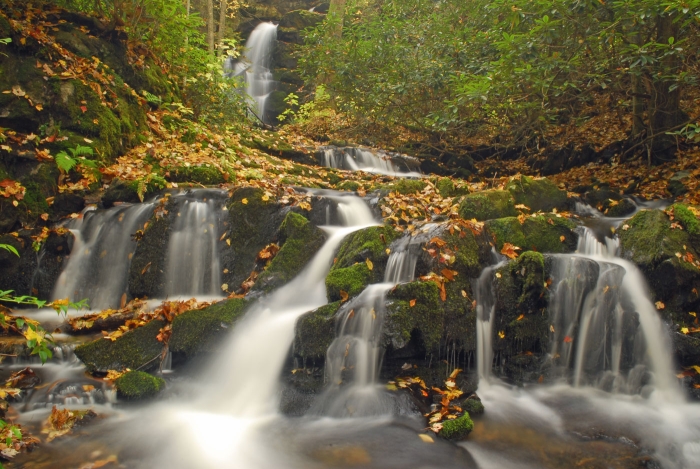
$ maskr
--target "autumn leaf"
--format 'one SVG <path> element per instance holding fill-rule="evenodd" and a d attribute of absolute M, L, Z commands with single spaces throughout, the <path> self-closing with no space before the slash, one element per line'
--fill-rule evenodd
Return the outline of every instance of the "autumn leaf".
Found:
<path fill-rule="evenodd" d="M 567 238 L 563 235 L 561 235 L 559 239 L 561 240 L 559 241 L 563 243 L 566 239 Z"/>
<path fill-rule="evenodd" d="M 656 308 L 660 310 L 664 309 L 665 307 L 664 303 L 660 301 L 656 301 L 655 304 Z"/>
<path fill-rule="evenodd" d="M 80 106 L 81 111 L 84 113 L 86 113 L 88 109 L 87 107 L 83 105 L 84 106 Z"/>
<path fill-rule="evenodd" d="M 516 320 L 519 321 L 520 321 L 525 318 L 524 314 L 520 314 Z"/>
<path fill-rule="evenodd" d="M 504 244 L 500 252 L 507 257 L 511 259 L 514 259 L 518 257 L 517 250 L 521 250 L 521 248 L 513 245 L 514 244 L 508 243 L 504 243 Z"/>
<path fill-rule="evenodd" d="M 447 243 L 443 240 L 437 237 L 433 237 L 429 242 L 428 244 L 434 244 L 439 248 L 446 246 Z"/>
<path fill-rule="evenodd" d="M 570 343 L 574 340 L 569 336 L 565 336 L 563 340 L 566 343 Z"/>
<path fill-rule="evenodd" d="M 367 266 L 367 267 L 370 271 L 373 270 L 373 264 L 372 262 L 368 257 L 365 262 Z"/>
<path fill-rule="evenodd" d="M 410 307 L 414 307 L 416 303 L 416 299 L 413 299 L 409 301 L 409 303 Z"/>
<path fill-rule="evenodd" d="M 439 291 L 440 289 L 440 297 L 443 302 L 446 301 L 446 292 L 444 284 L 445 283 L 441 283 L 440 286 Z"/>
<path fill-rule="evenodd" d="M 343 302 L 347 301 L 349 297 L 348 293 L 343 290 L 340 290 L 339 295 L 340 293 L 341 301 L 342 302 Z"/>
<path fill-rule="evenodd" d="M 242 204 L 246 205 L 248 204 L 248 200 L 247 198 L 243 198 L 241 201 Z"/>
<path fill-rule="evenodd" d="M 504 339 L 505 337 L 505 331 L 500 331 L 499 330 L 498 335 L 500 339 Z"/>
<path fill-rule="evenodd" d="M 447 280 L 452 281 L 453 281 L 455 276 L 459 274 L 458 273 L 457 271 L 446 269 L 442 269 L 441 273 Z"/>

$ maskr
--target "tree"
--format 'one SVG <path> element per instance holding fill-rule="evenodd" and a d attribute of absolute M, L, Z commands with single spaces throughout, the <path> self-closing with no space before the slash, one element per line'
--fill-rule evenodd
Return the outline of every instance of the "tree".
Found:
<path fill-rule="evenodd" d="M 214 7 L 213 0 L 207 0 L 207 41 L 209 53 L 213 55 L 215 50 L 215 34 L 214 11 Z"/>
<path fill-rule="evenodd" d="M 225 38 L 225 23 L 227 11 L 228 7 L 227 0 L 221 0 L 220 3 L 219 31 L 218 43 L 219 47 L 219 54 L 223 54 L 223 42 Z"/>

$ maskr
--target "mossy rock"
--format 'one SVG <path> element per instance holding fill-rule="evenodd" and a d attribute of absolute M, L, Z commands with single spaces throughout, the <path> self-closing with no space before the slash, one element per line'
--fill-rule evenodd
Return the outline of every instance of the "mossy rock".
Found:
<path fill-rule="evenodd" d="M 564 217 L 560 217 L 550 214 L 525 217 L 524 223 L 521 224 L 517 217 L 509 217 L 490 220 L 485 223 L 487 231 L 494 237 L 496 249 L 500 251 L 506 242 L 521 248 L 523 251 L 532 250 L 544 253 L 564 253 L 576 251 L 578 241 L 578 234 L 574 231 L 577 225 L 572 221 Z"/>
<path fill-rule="evenodd" d="M 369 269 L 366 263 L 362 262 L 349 267 L 332 270 L 327 276 L 325 282 L 329 301 L 336 301 L 341 299 L 341 291 L 345 292 L 351 297 L 355 296 L 364 290 L 364 288 L 372 282 L 373 274 Z"/>
<path fill-rule="evenodd" d="M 337 190 L 353 191 L 351 192 L 357 191 L 360 187 L 361 186 L 358 182 L 349 180 L 344 180 L 336 185 Z"/>
<path fill-rule="evenodd" d="M 485 410 L 484 406 L 480 399 L 475 397 L 471 397 L 462 401 L 461 406 L 465 411 L 469 413 L 470 416 L 484 414 Z"/>
<path fill-rule="evenodd" d="M 32 173 L 20 179 L 21 184 L 26 188 L 26 192 L 19 206 L 21 213 L 20 219 L 24 218 L 34 220 L 40 215 L 44 213 L 51 214 L 52 210 L 46 201 L 47 197 L 55 196 L 58 192 L 58 182 L 59 170 L 53 165 L 45 164 L 41 164 L 32 171 Z"/>
<path fill-rule="evenodd" d="M 389 294 L 383 335 L 385 346 L 390 347 L 393 352 L 405 348 L 413 337 L 417 337 L 421 346 L 425 352 L 437 351 L 443 332 L 444 319 L 445 315 L 442 302 L 439 297 L 439 290 L 437 284 L 433 282 L 413 282 L 398 285 Z M 411 306 L 411 300 L 415 300 L 415 305 Z"/>
<path fill-rule="evenodd" d="M 442 422 L 442 428 L 439 433 L 441 437 L 451 441 L 456 441 L 461 440 L 468 436 L 469 434 L 473 430 L 474 424 L 468 412 L 464 412 L 462 415 L 454 419 L 447 419 Z"/>
<path fill-rule="evenodd" d="M 281 249 L 258 277 L 255 289 L 268 292 L 291 281 L 302 270 L 324 243 L 326 238 L 323 231 L 311 223 L 303 216 L 294 212 L 288 212 L 280 227 L 279 238 Z"/>
<path fill-rule="evenodd" d="M 400 193 L 404 195 L 419 193 L 427 186 L 427 182 L 420 179 L 412 179 L 402 178 L 390 183 L 377 186 L 373 189 L 382 189 Z"/>
<path fill-rule="evenodd" d="M 374 264 L 373 274 L 376 281 L 380 281 L 383 277 L 384 268 L 389 255 L 386 250 L 394 240 L 400 236 L 398 232 L 388 225 L 382 225 L 380 226 L 375 226 L 356 231 L 347 236 L 338 251 L 332 270 L 349 267 L 357 263 L 363 263 L 369 258 Z"/>
<path fill-rule="evenodd" d="M 548 350 L 549 340 L 549 324 L 546 309 L 548 299 L 547 294 L 544 256 L 537 252 L 529 251 L 522 254 L 515 260 L 502 267 L 495 273 L 496 311 L 496 319 L 493 325 L 494 350 L 502 350 L 507 358 L 524 352 L 543 353 Z"/>
<path fill-rule="evenodd" d="M 132 259 L 129 271 L 128 287 L 129 295 L 133 298 L 153 298 L 162 297 L 165 292 L 165 274 L 167 263 L 167 255 L 171 224 L 174 213 L 172 201 L 168 201 L 165 208 L 169 214 L 154 213 L 150 219 L 142 237 L 138 242 Z"/>
<path fill-rule="evenodd" d="M 260 189 L 251 187 L 242 187 L 235 190 L 227 205 L 229 217 L 224 223 L 227 236 L 226 246 L 221 250 L 220 255 L 222 272 L 221 277 L 222 283 L 226 283 L 233 292 L 250 274 L 257 266 L 256 261 L 257 255 L 266 245 L 278 241 L 279 230 L 286 213 L 279 205 L 271 200 L 263 200 L 264 191 Z"/>
<path fill-rule="evenodd" d="M 665 213 L 659 210 L 643 210 L 627 221 L 619 231 L 621 256 L 635 263 L 644 274 L 653 292 L 654 300 L 661 300 L 665 305 L 662 314 L 682 325 L 688 325 L 692 318 L 686 312 L 700 309 L 700 300 L 693 290 L 700 291 L 700 269 L 692 263 L 687 261 L 691 255 L 694 260 L 699 259 L 700 247 L 697 241 L 697 236 L 692 236 L 687 229 L 671 228 L 671 221 Z M 683 210 L 676 207 L 674 214 L 683 226 L 684 218 Z M 692 225 L 692 221 L 686 218 L 684 222 Z"/>
<path fill-rule="evenodd" d="M 469 189 L 466 187 L 456 187 L 453 180 L 447 177 L 444 177 L 439 179 L 435 182 L 435 186 L 439 194 L 443 197 L 455 197 L 463 195 L 469 194 Z"/>
<path fill-rule="evenodd" d="M 188 311 L 177 316 L 173 321 L 171 338 L 169 342 L 170 352 L 182 354 L 186 357 L 190 358 L 202 352 L 211 353 L 216 351 L 220 339 L 227 334 L 231 327 L 243 314 L 249 303 L 246 299 L 230 299 L 215 303 L 203 309 Z"/>
<path fill-rule="evenodd" d="M 161 392 L 165 386 L 165 381 L 161 378 L 153 376 L 145 372 L 139 371 L 129 371 L 116 380 L 114 384 L 119 398 L 130 400 L 140 400 L 152 398 Z"/>
<path fill-rule="evenodd" d="M 132 182 L 128 182 L 117 179 L 113 180 L 108 188 L 105 192 L 102 198 L 103 207 L 108 208 L 113 206 L 115 202 L 119 202 L 136 203 L 140 202 L 137 190 L 137 185 Z"/>
<path fill-rule="evenodd" d="M 513 216 L 517 215 L 514 199 L 509 191 L 497 190 L 489 190 L 466 195 L 460 204 L 459 209 L 459 213 L 462 218 L 468 220 L 475 219 L 480 221 Z"/>
<path fill-rule="evenodd" d="M 315 26 L 324 20 L 324 15 L 306 10 L 294 10 L 283 15 L 278 25 L 285 28 L 292 28 L 298 30 L 302 30 L 306 28 Z"/>
<path fill-rule="evenodd" d="M 181 182 L 196 183 L 209 186 L 212 186 L 224 183 L 226 178 L 218 168 L 202 164 L 204 165 L 184 167 L 184 166 L 169 168 L 167 170 L 169 174 L 168 179 L 173 182 Z"/>
<path fill-rule="evenodd" d="M 160 329 L 165 326 L 165 322 L 161 320 L 155 320 L 139 328 L 129 331 L 114 341 L 101 338 L 77 347 L 75 351 L 76 356 L 85 364 L 87 371 L 94 373 L 105 373 L 110 370 L 120 370 L 125 368 L 150 370 L 159 367 L 159 357 L 163 350 L 163 344 L 156 339 Z"/>
<path fill-rule="evenodd" d="M 524 204 L 533 211 L 543 211 L 547 212 L 556 209 L 560 210 L 565 208 L 567 203 L 567 196 L 566 191 L 560 189 L 551 181 L 545 178 L 537 179 L 526 176 L 521 176 L 512 180 L 506 185 L 506 189 L 512 194 L 515 200 L 516 204 Z"/>
<path fill-rule="evenodd" d="M 691 237 L 700 235 L 700 221 L 688 207 L 686 204 L 677 203 L 669 207 L 669 211 L 673 211 L 674 220 L 679 222 Z"/>
<path fill-rule="evenodd" d="M 335 301 L 306 314 L 299 318 L 295 326 L 295 334 L 293 350 L 295 355 L 301 357 L 304 361 L 311 360 L 312 364 L 323 362 L 325 358 L 327 349 L 335 338 L 335 316 L 341 305 L 341 301 Z"/>

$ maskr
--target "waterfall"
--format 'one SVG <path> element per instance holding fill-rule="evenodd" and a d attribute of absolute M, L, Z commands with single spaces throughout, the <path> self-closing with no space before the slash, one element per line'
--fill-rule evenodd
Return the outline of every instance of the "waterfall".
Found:
<path fill-rule="evenodd" d="M 324 195 L 338 204 L 338 212 L 343 223 L 342 227 L 322 227 L 329 235 L 326 242 L 300 274 L 288 284 L 254 304 L 238 324 L 235 331 L 205 380 L 210 383 L 211 395 L 206 396 L 206 402 L 217 407 L 211 410 L 222 411 L 238 418 L 256 418 L 277 413 L 279 399 L 278 380 L 293 339 L 296 320 L 303 314 L 327 303 L 325 283 L 325 278 L 332 264 L 333 257 L 342 240 L 350 233 L 376 224 L 371 212 L 362 199 L 353 196 Z"/>
<path fill-rule="evenodd" d="M 233 65 L 229 60 L 224 68 L 231 69 L 234 76 L 242 76 L 245 80 L 247 94 L 250 100 L 249 106 L 262 122 L 269 123 L 265 113 L 266 101 L 269 95 L 275 88 L 275 82 L 272 75 L 272 53 L 276 43 L 277 33 L 277 26 L 269 22 L 263 22 L 253 30 L 245 45 L 246 52 L 244 60 Z"/>
<path fill-rule="evenodd" d="M 476 326 L 477 338 L 477 348 L 476 355 L 478 375 L 480 382 L 488 383 L 490 377 L 493 364 L 493 324 L 495 317 L 495 313 L 496 301 L 494 280 L 496 271 L 504 264 L 502 262 L 495 265 L 487 267 L 482 271 L 479 278 L 476 283 L 476 310 L 477 322 Z"/>
<path fill-rule="evenodd" d="M 336 326 L 337 330 L 336 337 L 327 350 L 325 365 L 325 373 L 328 390 L 316 400 L 310 414 L 334 417 L 357 417 L 374 416 L 390 414 L 393 408 L 392 400 L 377 383 L 381 366 L 383 352 L 381 337 L 386 311 L 386 295 L 397 283 L 413 281 L 417 260 L 421 237 L 405 236 L 393 243 L 382 283 L 369 285 L 356 297 L 341 307 L 337 313 Z"/>
<path fill-rule="evenodd" d="M 216 295 L 220 293 L 220 277 L 218 241 L 219 235 L 219 224 L 226 192 L 206 189 L 190 191 L 172 196 L 176 212 L 168 245 L 165 278 L 165 292 L 167 297 L 207 295 Z"/>
<path fill-rule="evenodd" d="M 86 298 L 91 309 L 118 308 L 122 297 L 127 291 L 127 275 L 136 244 L 132 236 L 150 217 L 154 207 L 152 203 L 131 205 L 125 204 L 105 210 L 86 209 L 82 217 L 69 222 L 67 226 L 74 236 L 75 240 L 69 259 L 57 281 L 52 294 L 53 299 L 69 298 L 76 301 Z"/>
<path fill-rule="evenodd" d="M 381 151 L 372 151 L 368 149 L 351 147 L 341 148 L 333 147 L 329 146 L 321 149 L 322 153 L 321 159 L 324 166 L 338 169 L 342 169 L 356 171 L 362 171 L 379 174 L 402 177 L 421 177 L 421 173 L 414 168 L 418 163 L 407 157 L 395 154 L 391 154 Z"/>

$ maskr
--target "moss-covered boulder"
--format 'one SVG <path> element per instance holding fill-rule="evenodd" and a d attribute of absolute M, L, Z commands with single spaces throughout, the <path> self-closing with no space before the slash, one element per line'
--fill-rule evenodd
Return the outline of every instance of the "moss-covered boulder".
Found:
<path fill-rule="evenodd" d="M 196 183 L 208 186 L 213 186 L 226 182 L 226 176 L 216 167 L 205 164 L 193 166 L 179 166 L 166 168 L 168 175 L 168 180 L 175 182 L 179 182 Z"/>
<path fill-rule="evenodd" d="M 345 268 L 333 269 L 327 276 L 325 282 L 329 301 L 337 301 L 341 299 L 341 291 L 345 292 L 351 297 L 355 296 L 361 292 L 368 285 L 372 283 L 373 273 L 369 269 L 366 263 L 362 262 Z"/>
<path fill-rule="evenodd" d="M 394 353 L 408 346 L 414 338 L 414 344 L 425 352 L 436 351 L 443 335 L 444 315 L 444 310 L 440 300 L 438 286 L 434 281 L 422 282 L 418 281 L 399 285 L 389 293 L 383 335 L 383 341 L 385 346 L 390 349 L 389 353 Z"/>
<path fill-rule="evenodd" d="M 167 199 L 161 202 L 163 207 L 157 207 L 135 249 L 129 271 L 128 286 L 129 295 L 133 298 L 149 298 L 162 297 L 165 292 L 165 279 L 168 245 L 170 237 L 171 225 L 175 214 L 173 210 L 174 206 L 172 202 Z"/>
<path fill-rule="evenodd" d="M 698 311 L 700 307 L 700 299 L 697 293 L 700 289 L 700 269 L 697 264 L 700 247 L 697 236 L 691 234 L 695 221 L 692 213 L 686 214 L 680 206 L 674 206 L 674 219 L 673 223 L 667 214 L 659 210 L 643 210 L 627 221 L 619 231 L 621 251 L 621 256 L 635 263 L 643 272 L 652 290 L 654 299 L 662 301 L 666 306 L 661 312 L 682 326 L 690 323 L 694 318 L 688 315 L 688 311 Z M 687 228 L 672 227 L 674 221 Z"/>
<path fill-rule="evenodd" d="M 550 211 L 554 209 L 560 210 L 565 208 L 567 203 L 567 196 L 566 191 L 560 189 L 551 181 L 545 178 L 537 179 L 526 176 L 520 176 L 513 179 L 506 185 L 506 189 L 511 193 L 515 200 L 516 204 L 523 204 L 535 211 Z"/>
<path fill-rule="evenodd" d="M 498 269 L 494 274 L 496 302 L 495 306 L 496 312 L 493 327 L 494 350 L 502 351 L 505 359 L 527 352 L 529 357 L 547 352 L 549 348 L 549 321 L 546 309 L 548 297 L 547 293 L 544 256 L 537 252 L 529 251 L 522 254 L 515 260 Z"/>
<path fill-rule="evenodd" d="M 481 400 L 474 394 L 473 395 L 462 401 L 460 406 L 467 412 L 468 412 L 470 416 L 484 414 L 485 410 L 484 406 Z"/>
<path fill-rule="evenodd" d="M 280 228 L 278 237 L 281 248 L 279 252 L 259 276 L 255 286 L 255 290 L 270 291 L 292 280 L 304 267 L 321 247 L 325 241 L 325 235 L 323 231 L 311 223 L 303 216 L 294 212 L 288 212 Z"/>
<path fill-rule="evenodd" d="M 577 224 L 567 218 L 549 214 L 525 217 L 523 223 L 516 217 L 509 217 L 490 220 L 485 225 L 487 230 L 494 238 L 496 249 L 500 251 L 506 242 L 525 250 L 532 250 L 544 253 L 563 253 L 576 251 L 578 241 L 578 234 L 574 231 Z"/>
<path fill-rule="evenodd" d="M 129 371 L 116 380 L 114 383 L 119 398 L 129 400 L 140 400 L 154 397 L 162 391 L 165 386 L 165 382 L 162 378 L 156 377 L 141 371 Z"/>
<path fill-rule="evenodd" d="M 243 299 L 230 299 L 215 303 L 205 309 L 188 311 L 177 316 L 172 322 L 172 334 L 169 344 L 169 350 L 176 354 L 181 354 L 186 358 L 190 358 L 200 353 L 212 353 L 217 349 L 220 339 L 227 334 L 231 327 L 243 314 L 249 302 Z"/>
<path fill-rule="evenodd" d="M 234 191 L 227 205 L 228 219 L 224 221 L 225 239 L 225 244 L 220 253 L 220 258 L 222 271 L 221 276 L 222 283 L 228 284 L 231 291 L 237 289 L 256 267 L 256 259 L 259 252 L 268 244 L 278 241 L 279 229 L 287 213 L 278 204 L 266 198 L 263 190 L 251 187 L 242 187 Z"/>
<path fill-rule="evenodd" d="M 419 193 L 427 186 L 427 182 L 420 179 L 412 179 L 402 178 L 389 183 L 379 185 L 373 188 L 374 189 L 393 191 L 405 195 Z"/>
<path fill-rule="evenodd" d="M 502 190 L 489 190 L 470 194 L 464 197 L 459 207 L 459 213 L 461 217 L 468 220 L 475 219 L 480 221 L 506 217 L 516 216 L 515 201 L 510 192 Z"/>
<path fill-rule="evenodd" d="M 365 263 L 368 258 L 373 264 L 373 282 L 378 282 L 383 279 L 384 271 L 389 255 L 387 251 L 392 241 L 399 237 L 399 233 L 391 227 L 387 225 L 382 225 L 362 229 L 348 235 L 339 249 L 332 271 L 338 269 L 349 267 L 359 263 Z"/>
<path fill-rule="evenodd" d="M 165 321 L 155 320 L 141 327 L 127 332 L 116 340 L 99 339 L 77 347 L 75 351 L 76 356 L 84 363 L 88 371 L 92 373 L 105 373 L 110 370 L 121 370 L 125 368 L 149 370 L 156 369 L 160 363 L 159 358 L 163 351 L 163 344 L 156 339 L 160 329 L 165 325 Z"/>
<path fill-rule="evenodd" d="M 436 180 L 435 182 L 435 186 L 439 194 L 443 197 L 454 197 L 468 194 L 469 190 L 467 186 L 459 187 L 455 186 L 454 181 L 450 178 L 444 177 Z"/>
<path fill-rule="evenodd" d="M 474 424 L 468 412 L 464 412 L 462 415 L 454 419 L 450 419 L 442 421 L 442 428 L 439 433 L 439 436 L 448 440 L 457 441 L 465 438 L 473 430 Z"/>
<path fill-rule="evenodd" d="M 294 355 L 300 357 L 303 361 L 304 365 L 315 365 L 323 362 L 325 358 L 327 350 L 335 336 L 335 316 L 341 305 L 341 301 L 335 301 L 306 314 L 299 318 L 295 326 L 295 336 L 293 346 Z"/>

